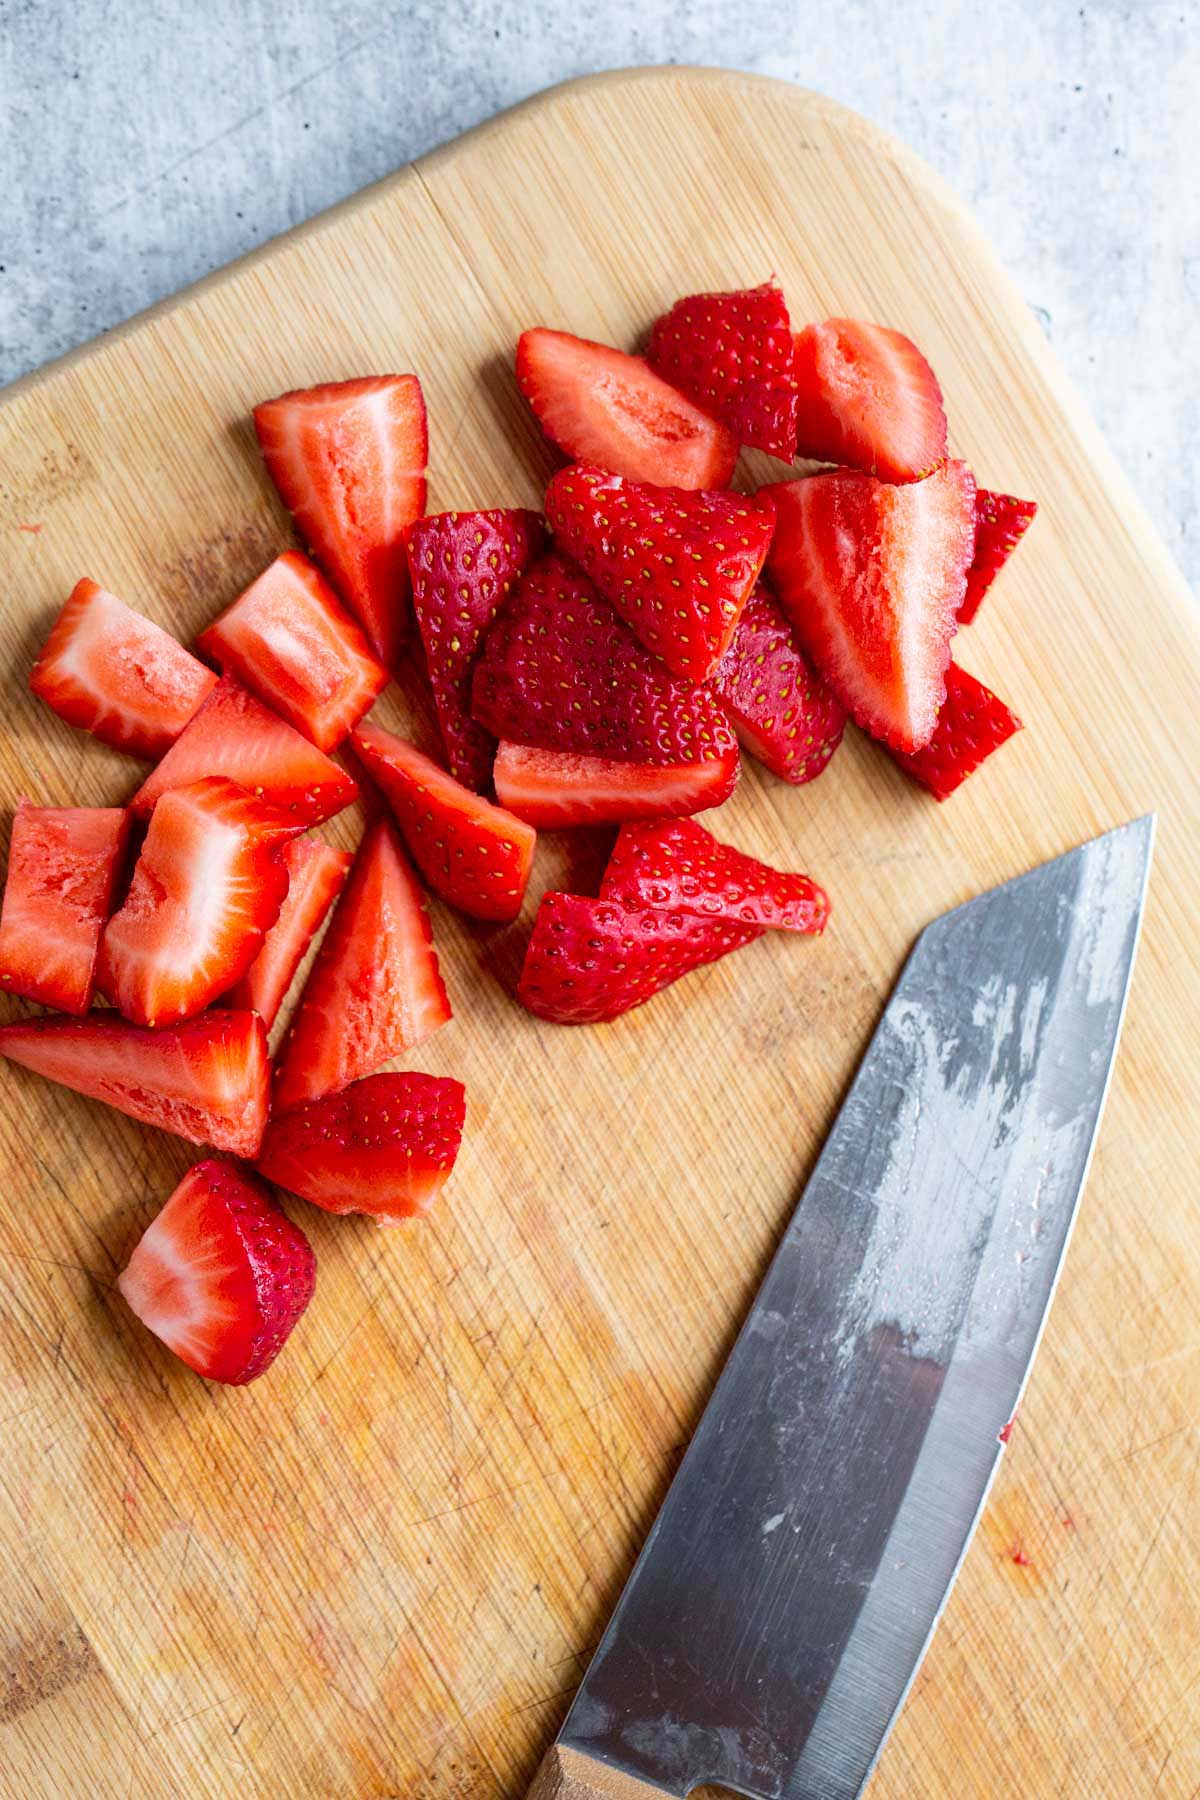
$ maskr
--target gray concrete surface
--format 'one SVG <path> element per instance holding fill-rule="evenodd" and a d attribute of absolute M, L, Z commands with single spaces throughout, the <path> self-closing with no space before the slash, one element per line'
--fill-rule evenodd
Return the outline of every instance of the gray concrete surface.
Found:
<path fill-rule="evenodd" d="M 0 0 L 0 382 L 38 365 L 520 98 L 574 74 L 639 62 L 712 62 L 786 77 L 834 95 L 900 134 L 948 178 L 974 209 L 1086 397 L 1188 577 L 1200 587 L 1200 36 L 1198 0 L 923 0 L 687 0 L 671 7 L 554 0 L 424 0 L 404 8 L 348 0 Z"/>

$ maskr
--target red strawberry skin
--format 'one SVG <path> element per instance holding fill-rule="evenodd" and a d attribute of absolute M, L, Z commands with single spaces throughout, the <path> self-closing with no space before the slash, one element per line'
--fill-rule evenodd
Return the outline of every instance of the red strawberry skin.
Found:
<path fill-rule="evenodd" d="M 660 374 L 726 425 L 741 444 L 760 449 L 789 462 L 795 457 L 798 401 L 794 371 L 793 335 L 786 303 L 779 287 L 773 281 L 750 290 L 692 295 L 680 300 L 652 326 L 647 360 Z"/>
<path fill-rule="evenodd" d="M 661 661 L 642 645 L 580 570 L 559 555 L 550 555 L 529 569 L 489 632 L 473 680 L 473 715 L 498 737 L 539 747 L 649 764 L 673 764 L 726 759 L 737 745 L 723 708 L 710 690 L 675 679 Z"/>
<path fill-rule="evenodd" d="M 951 664 L 946 676 L 946 697 L 932 738 L 920 751 L 907 755 L 892 752 L 894 761 L 909 777 L 927 789 L 939 801 L 944 801 L 996 750 L 1022 728 L 1022 723 L 996 695 L 955 663 Z"/>
<path fill-rule="evenodd" d="M 657 374 L 644 359 L 570 334 L 539 327 L 523 332 L 516 350 L 516 382 L 548 439 L 571 460 L 590 463 L 632 479 L 687 489 L 726 488 L 732 476 L 738 449 L 736 437 Z"/>
<path fill-rule="evenodd" d="M 425 508 L 428 437 L 425 403 L 418 378 L 410 373 L 367 377 L 290 392 L 254 408 L 254 422 L 265 463 L 302 536 L 365 631 L 381 663 L 395 669 L 407 635 L 408 593 L 407 532 Z"/>
<path fill-rule="evenodd" d="M 979 488 L 976 493 L 976 534 L 973 560 L 967 574 L 966 592 L 958 614 L 959 625 L 968 625 L 974 620 L 983 597 L 1034 519 L 1038 510 L 1036 502 L 1022 500 L 1007 494 Z"/>
<path fill-rule="evenodd" d="M 107 1103 L 136 1120 L 250 1160 L 258 1153 L 266 1123 L 270 1074 L 266 1034 L 261 1019 L 249 1012 L 211 1011 L 179 1026 L 155 1030 L 135 1026 L 105 1014 L 79 1019 L 41 1018 L 22 1020 L 0 1027 L 0 1056 L 89 1097 Z"/>
<path fill-rule="evenodd" d="M 778 522 L 768 562 L 768 575 L 807 655 L 859 725 L 892 748 L 910 753 L 930 741 L 945 692 L 945 673 L 974 545 L 975 483 L 966 464 L 951 461 L 925 480 L 898 487 L 854 471 L 840 471 L 773 486 Z"/>
<path fill-rule="evenodd" d="M 366 770 L 386 796 L 410 852 L 427 883 L 439 896 L 471 917 L 509 923 L 519 914 L 532 865 L 536 836 L 532 826 L 461 785 L 409 742 L 368 722 L 354 733 L 353 745 Z"/>
<path fill-rule="evenodd" d="M 257 956 L 244 975 L 224 994 L 224 1005 L 233 1008 L 248 1008 L 258 1013 L 267 1029 L 271 1028 L 312 939 L 340 891 L 352 861 L 350 854 L 306 835 L 292 840 L 283 851 L 289 885 L 275 923 L 268 929 Z"/>
<path fill-rule="evenodd" d="M 30 678 L 31 689 L 68 723 L 84 730 L 115 749 L 150 760 L 162 757 L 216 684 L 216 676 L 167 633 L 87 577 L 76 584 L 45 643 Z"/>
<path fill-rule="evenodd" d="M 126 860 L 131 815 L 122 808 L 42 808 L 21 799 L 14 817 L 0 925 L 0 990 L 81 1016 L 91 1005 L 100 940 Z"/>
<path fill-rule="evenodd" d="M 704 827 L 690 819 L 623 825 L 605 872 L 600 897 L 631 907 L 645 907 L 812 935 L 824 932 L 831 911 L 827 894 L 805 874 L 781 872 L 715 839 Z"/>
<path fill-rule="evenodd" d="M 560 470 L 547 488 L 546 512 L 560 548 L 570 555 L 640 639 L 682 680 L 697 683 L 711 676 L 729 644 L 741 612 L 763 566 L 774 525 L 773 502 L 725 492 L 690 492 L 631 481 L 585 464 Z"/>
<path fill-rule="evenodd" d="M 780 778 L 794 785 L 803 785 L 820 775 L 842 740 L 847 711 L 803 653 L 793 628 L 764 584 L 760 583 L 745 605 L 732 640 L 713 678 L 713 687 L 729 713 L 743 747 Z"/>
<path fill-rule="evenodd" d="M 273 1182 L 333 1214 L 362 1213 L 388 1225 L 426 1213 L 446 1182 L 459 1152 L 465 1116 L 465 1087 L 457 1080 L 409 1072 L 371 1075 L 339 1091 L 271 1119 L 257 1166 Z"/>
<path fill-rule="evenodd" d="M 439 723 L 451 774 L 463 784 L 479 792 L 487 788 L 496 740 L 470 717 L 471 672 L 485 634 L 516 581 L 544 547 L 544 526 L 538 514 L 518 508 L 430 515 L 414 524 L 407 544 L 413 606 L 422 640 Z"/>
<path fill-rule="evenodd" d="M 294 550 L 281 555 L 198 637 L 198 647 L 324 752 L 333 749 L 366 712 L 387 683 L 388 673 L 372 652 L 365 637 L 314 564 Z"/>
<path fill-rule="evenodd" d="M 803 457 L 851 465 L 892 483 L 924 479 L 944 462 L 947 454 L 947 426 L 941 391 L 930 365 L 912 341 L 899 332 L 863 321 L 841 318 L 807 326 L 796 335 L 793 367 L 799 398 L 797 419 L 798 453 Z"/>
<path fill-rule="evenodd" d="M 315 1287 L 316 1261 L 308 1238 L 286 1217 L 260 1179 L 230 1163 L 213 1158 L 191 1167 L 135 1247 L 116 1285 L 135 1314 L 182 1361 L 205 1378 L 229 1385 L 243 1385 L 261 1376 L 274 1360 L 310 1301 Z"/>
<path fill-rule="evenodd" d="M 593 826 L 635 819 L 683 816 L 722 805 L 735 788 L 740 768 L 736 744 L 719 758 L 683 764 L 644 764 L 543 749 L 504 741 L 499 746 L 494 769 L 495 791 L 503 807 L 540 829 Z"/>
<path fill-rule="evenodd" d="M 290 816 L 298 829 L 325 820 L 346 807 L 357 796 L 357 786 L 346 772 L 229 675 L 219 681 L 200 710 L 130 802 L 134 812 L 146 817 L 164 792 L 210 776 L 224 776 Z"/>

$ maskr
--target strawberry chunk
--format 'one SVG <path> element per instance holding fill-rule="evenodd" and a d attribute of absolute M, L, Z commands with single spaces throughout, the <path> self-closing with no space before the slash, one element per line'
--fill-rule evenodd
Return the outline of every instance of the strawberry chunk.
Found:
<path fill-rule="evenodd" d="M 408 528 L 425 512 L 428 445 L 426 412 L 419 379 L 413 374 L 368 377 L 289 392 L 254 408 L 254 424 L 267 468 L 300 533 L 363 628 L 382 664 L 394 670 L 407 635 L 408 576 L 406 546 Z"/>
<path fill-rule="evenodd" d="M 947 424 L 940 387 L 927 360 L 910 340 L 898 331 L 854 319 L 831 319 L 822 324 L 808 325 L 795 336 L 794 372 L 799 396 L 797 427 L 799 455 L 858 467 L 888 482 L 908 482 L 924 478 L 944 462 L 947 454 Z"/>
<path fill-rule="evenodd" d="M 269 1031 L 311 941 L 341 889 L 352 860 L 350 854 L 309 836 L 294 838 L 283 851 L 289 885 L 276 921 L 267 931 L 258 954 L 246 973 L 223 995 L 225 1006 L 255 1010 Z"/>
<path fill-rule="evenodd" d="M 691 970 L 715 960 L 761 936 L 761 927 L 644 907 L 629 907 L 607 900 L 550 891 L 542 898 L 525 959 L 516 998 L 533 1014 L 552 1023 L 579 1024 L 609 1021 L 640 1005 Z"/>
<path fill-rule="evenodd" d="M 729 713 L 743 747 L 781 779 L 801 786 L 820 775 L 842 740 L 846 716 L 845 708 L 805 657 L 791 625 L 764 584 L 760 583 L 744 608 L 729 647 L 713 678 L 713 687 Z"/>
<path fill-rule="evenodd" d="M 546 514 L 560 546 L 583 568 L 598 589 L 647 647 L 661 657 L 675 675 L 688 682 L 702 682 L 712 674 L 728 646 L 743 607 L 761 571 L 774 526 L 774 506 L 770 500 L 720 492 L 687 492 L 628 480 L 585 464 L 562 470 L 552 480 L 546 494 Z"/>
<path fill-rule="evenodd" d="M 946 675 L 946 696 L 932 737 L 923 748 L 912 754 L 891 753 L 898 767 L 942 802 L 996 750 L 1022 728 L 1022 723 L 993 692 L 956 664 L 951 663 Z"/>
<path fill-rule="evenodd" d="M 958 614 L 959 625 L 967 625 L 973 621 L 983 597 L 1032 522 L 1038 510 L 1036 502 L 1022 500 L 1007 494 L 978 488 L 976 492 L 976 532 L 973 560 L 967 574 L 966 592 Z"/>
<path fill-rule="evenodd" d="M 352 743 L 366 770 L 387 798 L 409 850 L 429 886 L 451 905 L 476 918 L 510 923 L 520 911 L 532 864 L 536 834 L 529 824 L 460 784 L 406 740 L 369 723 L 356 730 Z"/>
<path fill-rule="evenodd" d="M 692 819 L 623 825 L 605 872 L 599 896 L 633 908 L 642 906 L 811 935 L 823 933 L 831 911 L 826 893 L 805 874 L 781 872 L 718 840 Z"/>
<path fill-rule="evenodd" d="M 316 957 L 279 1057 L 274 1092 L 275 1109 L 283 1111 L 343 1088 L 392 1057 L 413 1048 L 450 1019 L 451 1011 L 439 970 L 429 919 L 418 884 L 390 821 L 382 816 L 369 827 Z"/>
<path fill-rule="evenodd" d="M 387 683 L 388 674 L 373 654 L 360 628 L 344 609 L 320 571 L 304 556 L 295 551 L 282 554 L 197 638 L 199 648 L 324 752 L 336 747 L 369 708 Z"/>
<path fill-rule="evenodd" d="M 129 802 L 136 813 L 147 816 L 163 793 L 209 776 L 224 776 L 290 816 L 297 828 L 323 821 L 345 808 L 357 795 L 357 786 L 344 770 L 229 675 L 220 680 L 191 723 Z"/>
<path fill-rule="evenodd" d="M 257 1167 L 273 1181 L 329 1213 L 364 1213 L 385 1225 L 426 1213 L 446 1182 L 459 1152 L 465 1115 L 465 1087 L 457 1080 L 410 1072 L 375 1074 L 271 1120 Z"/>
<path fill-rule="evenodd" d="M 945 674 L 974 544 L 975 481 L 965 464 L 951 461 L 925 480 L 902 486 L 888 485 L 860 472 L 838 471 L 771 487 L 779 517 L 768 564 L 769 576 L 806 652 L 858 724 L 896 750 L 913 751 L 930 741 L 945 692 Z"/>
<path fill-rule="evenodd" d="M 216 676 L 166 632 L 92 580 L 84 578 L 75 585 L 43 647 L 30 678 L 30 688 L 69 724 L 81 728 L 117 750 L 148 759 L 157 759 L 167 751 L 216 684 Z"/>
<path fill-rule="evenodd" d="M 116 1285 L 139 1320 L 191 1369 L 209 1380 L 240 1386 L 262 1375 L 277 1356 L 313 1295 L 316 1271 L 314 1252 L 304 1233 L 288 1220 L 262 1181 L 225 1160 L 209 1159 L 191 1167 L 140 1239 Z"/>
<path fill-rule="evenodd" d="M 739 448 L 733 434 L 658 375 L 644 359 L 570 334 L 539 327 L 522 333 L 515 354 L 517 382 L 547 438 L 571 460 L 584 461 L 638 480 L 687 489 L 718 489 L 729 485 Z"/>
<path fill-rule="evenodd" d="M 91 1004 L 100 939 L 124 865 L 131 817 L 123 808 L 42 808 L 21 799 L 14 817 L 0 925 L 0 986 L 2 990 L 74 1014 L 84 1014 Z"/>
<path fill-rule="evenodd" d="M 181 1025 L 154 1031 L 97 1013 L 83 1019 L 35 1018 L 0 1026 L 0 1056 L 152 1126 L 241 1157 L 253 1158 L 258 1152 L 266 1122 L 270 1074 L 266 1034 L 261 1019 L 246 1011 L 212 1011 Z"/>
<path fill-rule="evenodd" d="M 289 882 L 282 852 L 281 817 L 234 783 L 216 776 L 168 792 L 156 803 L 125 901 L 104 929 L 97 974 L 100 990 L 134 1023 L 153 1026 L 175 1023 L 194 1016 L 244 974 L 259 953 L 266 932 L 275 923 Z"/>
<path fill-rule="evenodd" d="M 757 448 L 790 462 L 795 457 L 797 433 L 797 399 L 792 328 L 782 291 L 773 281 L 753 289 L 692 295 L 680 300 L 653 325 L 648 352 L 649 363 L 664 377 L 726 425 L 741 444 Z"/>
<path fill-rule="evenodd" d="M 408 547 L 413 606 L 422 639 L 439 725 L 452 775 L 465 785 L 481 792 L 488 784 L 496 740 L 470 717 L 470 687 L 473 664 L 487 630 L 516 581 L 543 548 L 544 527 L 538 514 L 517 508 L 486 511 L 435 514 L 418 521 L 411 531 Z"/>
<path fill-rule="evenodd" d="M 536 746 L 647 764 L 684 763 L 725 759 L 737 745 L 724 710 L 710 690 L 673 678 L 663 662 L 641 644 L 582 572 L 558 555 L 551 555 L 529 569 L 489 632 L 473 678 L 474 716 L 498 737 Z"/>
<path fill-rule="evenodd" d="M 679 764 L 644 764 L 540 748 L 503 741 L 499 746 L 494 769 L 495 793 L 503 806 L 538 829 L 601 825 L 635 819 L 681 816 L 720 806 L 734 790 L 740 769 L 736 744 L 715 759 Z"/>

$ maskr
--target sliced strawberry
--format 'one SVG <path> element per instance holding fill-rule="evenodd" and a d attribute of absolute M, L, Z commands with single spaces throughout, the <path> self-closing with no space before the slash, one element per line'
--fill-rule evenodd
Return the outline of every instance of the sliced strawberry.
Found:
<path fill-rule="evenodd" d="M 827 894 L 805 874 L 781 872 L 718 840 L 692 819 L 623 825 L 607 866 L 599 897 L 631 907 L 649 907 L 730 922 L 811 934 L 823 933 L 831 911 Z"/>
<path fill-rule="evenodd" d="M 289 392 L 254 408 L 254 423 L 266 465 L 301 534 L 361 624 L 383 665 L 394 670 L 407 634 L 408 574 L 406 552 L 407 530 L 425 511 L 428 444 L 426 413 L 420 383 L 414 374 L 362 378 Z"/>
<path fill-rule="evenodd" d="M 116 1285 L 138 1319 L 190 1368 L 209 1380 L 240 1386 L 260 1376 L 272 1364 L 313 1295 L 316 1271 L 315 1257 L 306 1235 L 287 1218 L 262 1181 L 228 1162 L 212 1158 L 192 1166 L 140 1239 Z"/>
<path fill-rule="evenodd" d="M 304 556 L 295 551 L 282 554 L 197 638 L 198 647 L 324 752 L 335 747 L 370 707 L 387 682 L 389 675 L 373 654 L 360 628 L 344 609 L 320 571 Z"/>
<path fill-rule="evenodd" d="M 547 438 L 569 458 L 588 462 L 634 479 L 689 489 L 719 489 L 729 485 L 739 446 L 729 431 L 656 374 L 644 359 L 570 334 L 539 327 L 522 333 L 516 352 L 516 380 Z"/>
<path fill-rule="evenodd" d="M 891 752 L 898 767 L 942 802 L 998 748 L 1024 727 L 1003 701 L 957 664 L 951 663 L 946 676 L 946 695 L 932 739 L 920 750 L 909 755 Z"/>
<path fill-rule="evenodd" d="M 779 518 L 767 566 L 771 580 L 804 648 L 857 723 L 895 749 L 912 751 L 929 742 L 944 695 L 944 679 L 974 543 L 974 479 L 965 464 L 953 460 L 923 481 L 895 487 L 854 471 L 841 471 L 773 486 Z"/>
<path fill-rule="evenodd" d="M 451 1011 L 439 970 L 429 919 L 418 883 L 389 820 L 382 816 L 369 827 L 316 957 L 279 1057 L 274 1092 L 274 1106 L 281 1112 L 345 1087 L 392 1057 L 413 1048 L 450 1019 Z"/>
<path fill-rule="evenodd" d="M 465 1115 L 465 1088 L 460 1081 L 417 1073 L 384 1073 L 368 1077 L 271 1120 L 257 1165 L 269 1179 L 332 1214 L 363 1213 L 386 1225 L 427 1212 L 448 1178 L 459 1151 Z"/>
<path fill-rule="evenodd" d="M 542 898 L 525 959 L 517 994 L 518 1001 L 538 1017 L 561 1025 L 608 1021 L 641 1004 L 691 970 L 715 960 L 761 935 L 761 927 L 644 907 L 633 907 L 571 894 L 549 892 Z"/>
<path fill-rule="evenodd" d="M 959 625 L 967 625 L 973 621 L 983 597 L 1032 522 L 1038 510 L 1036 502 L 1022 500 L 1007 494 L 978 488 L 976 492 L 976 534 L 973 560 L 967 575 L 966 593 L 958 614 Z"/>
<path fill-rule="evenodd" d="M 494 769 L 496 795 L 504 807 L 537 828 L 592 826 L 635 819 L 683 816 L 722 805 L 732 792 L 740 772 L 736 743 L 719 757 L 704 761 L 676 764 L 630 763 L 572 752 L 548 750 L 504 741 L 499 746 Z"/>
<path fill-rule="evenodd" d="M 92 580 L 84 578 L 75 585 L 43 647 L 30 678 L 30 688 L 68 723 L 87 731 L 110 746 L 132 755 L 156 760 L 168 750 L 216 683 L 216 676 L 167 633 Z"/>
<path fill-rule="evenodd" d="M 546 494 L 546 514 L 560 546 L 583 568 L 595 585 L 646 646 L 662 658 L 674 674 L 693 684 L 708 679 L 721 659 L 763 565 L 774 526 L 774 506 L 770 500 L 722 492 L 692 492 L 653 486 L 583 464 L 561 470 L 552 480 Z"/>
<path fill-rule="evenodd" d="M 773 281 L 753 289 L 693 295 L 680 300 L 653 325 L 647 359 L 660 374 L 726 425 L 741 444 L 755 447 L 790 462 L 795 457 L 797 405 L 792 328 L 783 294 Z"/>
<path fill-rule="evenodd" d="M 123 808 L 42 808 L 21 799 L 14 816 L 0 925 L 0 990 L 75 1014 L 84 1014 L 91 1004 L 100 939 L 124 865 L 131 817 Z"/>
<path fill-rule="evenodd" d="M 776 775 L 794 785 L 803 785 L 819 776 L 842 740 L 846 710 L 804 655 L 791 625 L 762 582 L 744 607 L 732 640 L 714 676 L 712 686 L 728 710 L 743 746 Z"/>
<path fill-rule="evenodd" d="M 353 745 L 368 773 L 387 797 L 410 853 L 430 887 L 446 901 L 472 917 L 509 923 L 520 911 L 532 864 L 536 833 L 529 824 L 458 783 L 410 743 L 368 722 L 354 733 Z"/>
<path fill-rule="evenodd" d="M 799 456 L 852 465 L 893 483 L 920 480 L 944 463 L 947 453 L 947 426 L 941 391 L 930 364 L 912 342 L 900 332 L 854 319 L 831 319 L 822 324 L 807 326 L 796 335 L 794 369 L 799 395 L 797 430 Z"/>
<path fill-rule="evenodd" d="M 648 764 L 681 763 L 725 759 L 736 745 L 732 729 L 715 694 L 672 677 L 662 661 L 642 645 L 582 573 L 562 557 L 553 554 L 533 566 L 525 575 L 488 634 L 473 680 L 474 715 L 499 737 L 537 746 Z"/>
<path fill-rule="evenodd" d="M 208 776 L 224 776 L 291 817 L 297 828 L 327 820 L 355 799 L 358 787 L 344 770 L 229 675 L 222 678 L 188 727 L 129 802 L 136 813 L 147 816 L 163 793 Z"/>
<path fill-rule="evenodd" d="M 259 953 L 243 977 L 223 997 L 224 1005 L 257 1011 L 269 1031 L 311 941 L 343 885 L 352 860 L 350 854 L 308 836 L 293 839 L 283 852 L 289 885 L 275 924 L 267 931 Z"/>
<path fill-rule="evenodd" d="M 488 784 L 496 740 L 470 717 L 470 687 L 473 664 L 487 630 L 515 582 L 542 548 L 545 530 L 538 514 L 518 508 L 459 513 L 449 512 L 427 516 L 412 527 L 408 547 L 413 606 L 425 651 L 427 668 L 451 773 L 467 786 L 481 792 Z"/>
<path fill-rule="evenodd" d="M 265 1029 L 257 1015 L 242 1011 L 212 1011 L 181 1025 L 154 1031 L 97 1013 L 83 1019 L 33 1018 L 0 1026 L 0 1055 L 90 1098 L 100 1100 L 139 1121 L 238 1156 L 253 1158 L 258 1152 L 267 1118 L 270 1071 Z"/>

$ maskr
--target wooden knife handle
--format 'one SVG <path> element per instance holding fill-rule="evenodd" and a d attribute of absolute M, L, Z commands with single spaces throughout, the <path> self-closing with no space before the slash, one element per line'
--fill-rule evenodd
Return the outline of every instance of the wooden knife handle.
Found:
<path fill-rule="evenodd" d="M 662 1800 L 663 1790 L 563 1746 L 554 1743 L 546 1754 L 527 1796 L 527 1800 Z"/>

